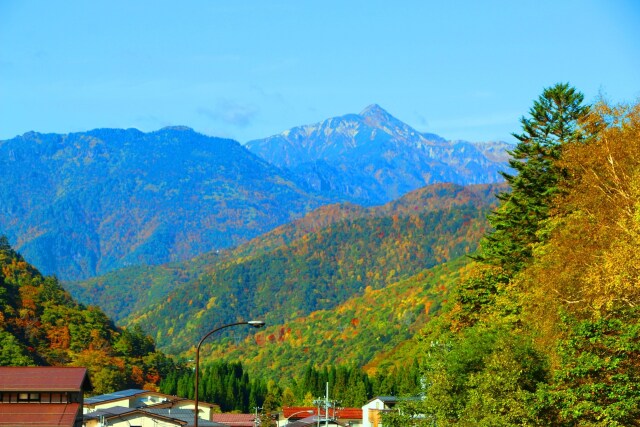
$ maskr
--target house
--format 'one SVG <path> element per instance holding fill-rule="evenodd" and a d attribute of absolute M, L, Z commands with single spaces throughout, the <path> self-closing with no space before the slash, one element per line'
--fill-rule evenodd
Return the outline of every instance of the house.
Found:
<path fill-rule="evenodd" d="M 329 425 L 340 425 L 344 426 L 357 427 L 362 425 L 362 408 L 329 408 L 326 415 L 323 408 L 318 415 L 318 407 L 283 407 L 282 415 L 278 417 L 277 424 L 279 427 L 284 426 L 288 426 L 292 427 L 299 426 L 316 425 L 319 417 L 322 426 L 325 422 L 325 418 L 328 418 Z"/>
<path fill-rule="evenodd" d="M 399 399 L 393 396 L 379 396 L 369 400 L 362 408 L 363 420 L 362 427 L 381 427 L 381 414 L 390 411 L 398 403 Z"/>
<path fill-rule="evenodd" d="M 128 389 L 112 393 L 95 396 L 85 399 L 83 412 L 86 414 L 99 410 L 108 410 L 115 407 L 127 408 L 131 409 L 140 408 L 177 409 L 190 409 L 192 414 L 195 407 L 195 401 L 152 391 L 137 389 Z M 198 407 L 200 414 L 200 418 L 211 421 L 213 413 L 219 410 L 219 406 L 212 404 L 203 402 L 199 402 Z"/>
<path fill-rule="evenodd" d="M 91 387 L 87 374 L 86 368 L 78 367 L 0 367 L 0 426 L 23 427 L 82 427 L 82 412 L 84 391 Z"/>
<path fill-rule="evenodd" d="M 381 414 L 392 411 L 399 402 L 406 401 L 418 401 L 422 399 L 419 397 L 401 397 L 401 398 L 393 396 L 378 396 L 368 401 L 362 408 L 362 427 L 383 427 Z M 423 418 L 422 414 L 415 417 Z"/>
<path fill-rule="evenodd" d="M 134 408 L 128 408 L 115 406 L 110 408 L 97 410 L 84 415 L 85 427 L 155 427 L 159 426 L 170 427 L 192 427 L 194 424 L 194 414 L 193 409 L 149 408 L 150 407 Z M 226 425 L 208 420 L 199 419 L 197 424 L 201 427 L 226 427 Z"/>

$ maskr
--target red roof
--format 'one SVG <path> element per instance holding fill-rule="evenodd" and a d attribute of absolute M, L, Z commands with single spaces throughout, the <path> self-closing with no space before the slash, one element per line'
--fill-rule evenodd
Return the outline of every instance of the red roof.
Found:
<path fill-rule="evenodd" d="M 23 426 L 38 427 L 73 427 L 80 408 L 80 403 L 58 404 L 32 403 L 23 403 L 19 404 L 0 404 L 0 426 L 4 426 L 19 427 Z"/>
<path fill-rule="evenodd" d="M 0 367 L 0 391 L 81 391 L 84 384 L 88 380 L 86 368 L 82 367 Z"/>
<path fill-rule="evenodd" d="M 317 407 L 283 407 L 283 415 L 285 418 L 294 417 L 291 419 L 299 419 L 314 415 L 317 415 Z M 362 419 L 362 408 L 339 408 L 335 410 L 337 419 Z M 334 409 L 329 407 L 329 416 L 334 417 Z M 324 409 L 320 409 L 321 415 L 325 415 Z M 312 411 L 311 413 L 307 411 Z"/>
<path fill-rule="evenodd" d="M 339 408 L 336 412 L 337 418 L 340 419 L 345 419 L 362 420 L 363 416 L 363 413 L 362 408 Z"/>
<path fill-rule="evenodd" d="M 294 419 L 298 419 L 305 418 L 312 415 L 315 415 L 317 411 L 317 407 L 283 407 L 283 417 L 288 418 L 294 416 Z"/>
<path fill-rule="evenodd" d="M 223 413 L 213 413 L 212 416 L 212 421 L 216 422 L 230 426 L 237 427 L 255 427 L 255 414 L 245 414 Z"/>

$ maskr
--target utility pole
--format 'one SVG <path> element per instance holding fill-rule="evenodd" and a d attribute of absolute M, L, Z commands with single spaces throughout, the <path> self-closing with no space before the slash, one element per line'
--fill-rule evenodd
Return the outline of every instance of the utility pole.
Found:
<path fill-rule="evenodd" d="M 256 407 L 258 406 L 254 407 L 255 413 L 254 424 L 256 427 L 262 424 L 258 416 L 258 410 L 262 411 L 262 407 Z"/>
<path fill-rule="evenodd" d="M 317 427 L 320 427 L 320 406 L 321 400 L 319 399 L 315 399 L 314 402 L 317 406 L 316 421 L 317 419 Z"/>
<path fill-rule="evenodd" d="M 317 405 L 317 427 L 320 427 L 320 418 L 321 412 L 320 408 L 323 404 L 325 411 L 325 427 L 329 425 L 328 419 L 329 421 L 329 384 L 327 381 L 326 386 L 325 397 L 323 401 L 320 397 L 313 402 Z M 335 414 L 335 409 L 334 412 Z"/>
<path fill-rule="evenodd" d="M 328 426 L 328 418 L 329 398 L 329 384 L 327 381 L 326 385 L 325 404 L 325 426 Z"/>

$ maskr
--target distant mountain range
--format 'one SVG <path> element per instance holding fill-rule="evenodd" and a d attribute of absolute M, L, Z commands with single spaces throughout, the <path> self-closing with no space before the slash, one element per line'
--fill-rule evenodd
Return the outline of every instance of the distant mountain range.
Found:
<path fill-rule="evenodd" d="M 25 258 L 45 274 L 54 274 L 64 280 L 82 279 L 132 265 L 148 265 L 188 259 L 208 251 L 232 247 L 293 220 L 322 205 L 348 201 L 364 205 L 382 204 L 430 183 L 449 182 L 464 184 L 500 181 L 498 170 L 506 168 L 504 153 L 505 143 L 474 144 L 461 141 L 448 142 L 434 134 L 422 134 L 393 117 L 376 104 L 359 114 L 329 119 L 317 125 L 298 127 L 263 140 L 252 141 L 244 147 L 235 141 L 206 136 L 184 127 L 171 127 L 148 133 L 132 129 L 102 129 L 70 134 L 43 134 L 32 132 L 0 143 L 0 231 Z"/>
<path fill-rule="evenodd" d="M 156 132 L 144 133 L 136 130 L 104 129 L 66 135 L 30 133 L 0 143 L 0 230 L 25 257 L 45 274 L 55 274 L 64 279 L 85 278 L 130 265 L 153 264 L 185 259 L 210 250 L 233 246 L 294 219 L 327 202 L 297 186 L 289 174 L 252 154 L 236 141 L 205 136 L 187 128 L 166 128 Z"/>
<path fill-rule="evenodd" d="M 323 195 L 345 197 L 352 201 L 369 205 L 385 203 L 400 197 L 408 192 L 432 183 L 445 182 L 463 184 L 491 183 L 501 181 L 500 170 L 504 170 L 507 159 L 506 150 L 510 145 L 503 142 L 473 143 L 462 141 L 447 141 L 438 135 L 419 132 L 391 115 L 379 106 L 374 104 L 366 108 L 359 114 L 351 114 L 328 119 L 320 123 L 297 127 L 268 138 L 248 142 L 245 147 L 272 164 L 288 169 L 303 180 L 306 184 Z"/>

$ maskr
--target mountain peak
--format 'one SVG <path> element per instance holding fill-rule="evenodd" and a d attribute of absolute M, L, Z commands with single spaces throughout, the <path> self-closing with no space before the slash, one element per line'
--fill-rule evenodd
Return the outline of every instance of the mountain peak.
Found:
<path fill-rule="evenodd" d="M 367 117 L 384 115 L 389 116 L 389 113 L 377 104 L 371 104 L 361 111 L 360 116 Z"/>
<path fill-rule="evenodd" d="M 362 118 L 363 122 L 372 127 L 383 131 L 389 134 L 408 134 L 415 131 L 407 125 L 396 118 L 377 104 L 371 104 L 360 113 L 360 117 Z"/>
<path fill-rule="evenodd" d="M 364 109 L 360 114 L 360 116 L 366 124 L 375 128 L 400 127 L 404 127 L 408 126 L 402 123 L 377 104 L 371 104 Z"/>
<path fill-rule="evenodd" d="M 184 131 L 190 132 L 194 132 L 194 130 L 187 126 L 178 125 L 174 126 L 167 126 L 160 129 L 161 132 L 166 131 L 173 131 L 186 132 Z"/>

